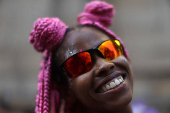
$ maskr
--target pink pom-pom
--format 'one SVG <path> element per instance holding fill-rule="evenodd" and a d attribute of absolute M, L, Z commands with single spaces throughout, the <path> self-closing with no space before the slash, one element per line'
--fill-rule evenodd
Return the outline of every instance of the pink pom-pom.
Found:
<path fill-rule="evenodd" d="M 65 25 L 60 19 L 56 18 L 47 18 L 49 17 L 45 18 L 39 19 L 34 23 L 34 28 L 31 32 L 30 35 L 29 40 L 33 45 L 36 50 L 40 52 L 44 52 L 42 51 L 47 50 L 51 51 L 55 49 L 60 44 L 62 40 L 66 30 L 69 27 Z"/>
<path fill-rule="evenodd" d="M 113 5 L 107 3 L 102 1 L 93 1 L 89 3 L 85 6 L 84 12 L 79 15 L 78 14 L 77 20 L 79 24 L 83 24 L 83 23 L 88 21 L 97 22 L 104 26 L 105 27 L 109 27 L 112 23 L 112 18 L 115 14 L 115 10 L 113 6 Z"/>

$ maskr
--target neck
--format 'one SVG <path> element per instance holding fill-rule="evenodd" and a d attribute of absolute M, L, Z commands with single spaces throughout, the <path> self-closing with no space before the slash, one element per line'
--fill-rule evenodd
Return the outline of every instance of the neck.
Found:
<path fill-rule="evenodd" d="M 84 112 L 82 113 L 133 113 L 132 110 L 131 105 L 129 103 L 128 105 L 120 110 L 111 112 L 99 112 L 91 110 L 87 110 Z"/>
<path fill-rule="evenodd" d="M 131 105 L 129 103 L 126 107 L 118 111 L 112 113 L 133 113 L 132 110 Z"/>

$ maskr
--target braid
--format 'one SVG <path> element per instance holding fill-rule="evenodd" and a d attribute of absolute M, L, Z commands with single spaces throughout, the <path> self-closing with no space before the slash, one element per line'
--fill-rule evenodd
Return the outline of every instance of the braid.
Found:
<path fill-rule="evenodd" d="M 49 113 L 50 111 L 50 85 L 51 71 L 51 56 L 52 56 L 50 52 L 48 56 L 48 54 L 47 52 L 46 56 L 47 54 L 46 59 L 47 57 L 45 65 L 44 78 L 44 85 L 43 83 L 44 88 L 43 86 L 44 90 L 42 91 L 44 91 L 43 100 L 44 98 L 43 103 L 43 113 Z"/>
<path fill-rule="evenodd" d="M 35 111 L 38 113 L 40 113 L 40 111 L 42 110 L 43 96 L 42 98 L 43 92 L 42 93 L 43 89 L 42 91 L 43 87 L 43 77 L 44 73 L 43 75 L 44 71 L 44 59 L 43 59 L 40 66 L 40 71 L 38 77 L 38 92 L 36 102 L 36 107 Z"/>
<path fill-rule="evenodd" d="M 41 69 L 38 77 L 39 81 L 38 82 L 38 92 L 36 102 L 36 107 L 35 111 L 38 113 L 49 113 L 50 109 L 49 110 L 50 102 L 50 78 L 51 74 L 50 76 L 51 70 L 50 72 L 51 68 L 50 70 L 51 66 L 50 67 L 51 63 L 51 54 L 47 53 L 47 50 L 44 55 L 45 56 L 43 60 L 42 61 L 41 66 L 40 70 Z"/>

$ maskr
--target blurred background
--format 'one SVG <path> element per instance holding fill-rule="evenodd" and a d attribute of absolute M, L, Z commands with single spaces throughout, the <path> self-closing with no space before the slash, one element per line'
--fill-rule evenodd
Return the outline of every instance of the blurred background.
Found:
<path fill-rule="evenodd" d="M 29 33 L 33 27 L 33 24 L 36 19 L 40 17 L 58 17 L 66 23 L 67 25 L 72 26 L 76 24 L 76 16 L 82 11 L 85 4 L 91 0 L 0 0 L 0 113 L 34 113 L 35 100 L 37 89 L 37 76 L 39 69 L 39 65 L 43 54 L 36 52 L 28 41 Z M 114 5 L 116 9 L 116 15 L 113 20 L 113 25 L 110 29 L 116 33 L 124 42 L 128 50 L 134 74 L 134 92 L 133 101 L 145 101 L 150 107 L 154 107 L 162 113 L 169 113 L 170 109 L 170 38 L 169 40 L 170 32 L 170 0 L 104 0 Z"/>

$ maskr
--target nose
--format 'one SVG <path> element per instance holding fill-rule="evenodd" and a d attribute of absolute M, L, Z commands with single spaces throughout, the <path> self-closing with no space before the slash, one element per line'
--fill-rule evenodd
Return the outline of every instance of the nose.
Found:
<path fill-rule="evenodd" d="M 95 68 L 96 68 L 95 72 L 96 76 L 104 76 L 108 73 L 109 73 L 110 70 L 114 69 L 115 66 L 113 62 L 107 60 L 101 57 L 96 55 L 95 58 L 96 59 L 95 62 L 96 60 L 95 64 Z"/>

